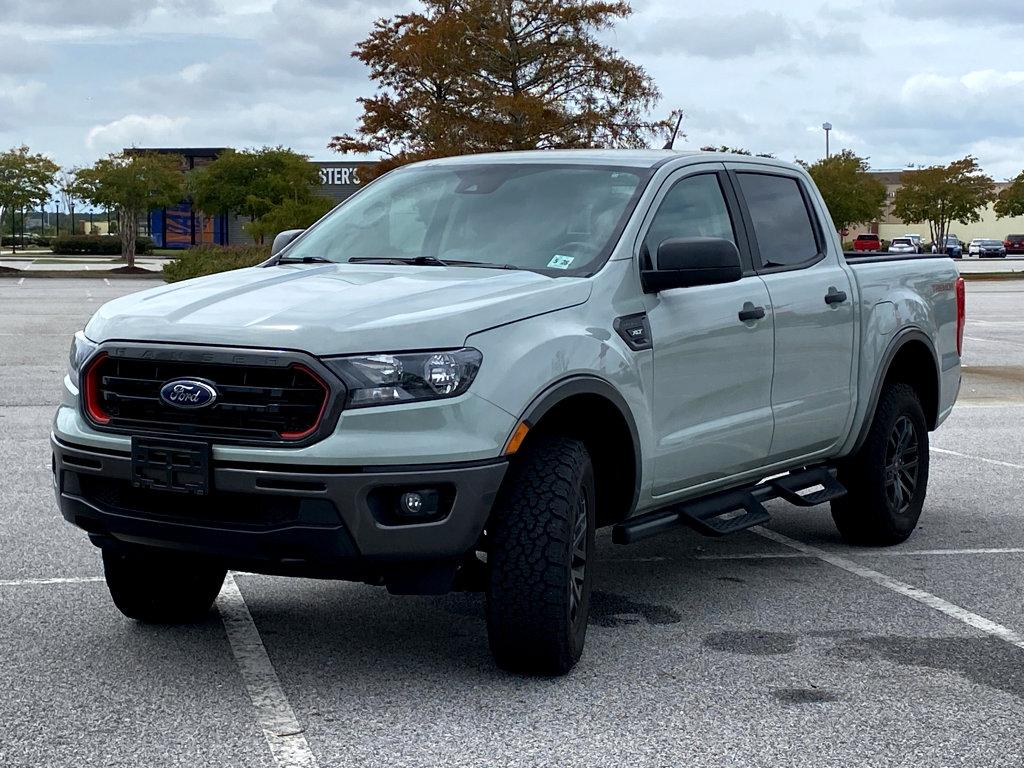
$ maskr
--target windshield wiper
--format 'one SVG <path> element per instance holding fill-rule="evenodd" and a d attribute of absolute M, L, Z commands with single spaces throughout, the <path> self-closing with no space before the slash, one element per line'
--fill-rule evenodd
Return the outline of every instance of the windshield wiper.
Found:
<path fill-rule="evenodd" d="M 401 257 L 393 256 L 380 256 L 380 257 L 368 256 L 364 257 L 358 256 L 348 258 L 348 263 L 370 263 L 424 265 L 429 266 L 447 266 L 448 263 L 432 256 Z"/>
<path fill-rule="evenodd" d="M 285 256 L 278 259 L 274 264 L 293 263 L 302 263 L 306 264 L 311 263 L 334 263 L 333 261 L 324 257 L 318 256 L 290 257 Z"/>
<path fill-rule="evenodd" d="M 447 264 L 460 266 L 488 268 L 493 269 L 516 270 L 521 269 L 515 265 L 504 263 L 495 263 L 479 261 L 465 260 L 449 260 Z"/>

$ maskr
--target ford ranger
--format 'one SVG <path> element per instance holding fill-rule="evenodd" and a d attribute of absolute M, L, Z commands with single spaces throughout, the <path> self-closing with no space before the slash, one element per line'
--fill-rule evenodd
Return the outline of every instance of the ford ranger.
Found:
<path fill-rule="evenodd" d="M 560 675 L 571 669 L 583 652 L 592 587 L 596 529 L 612 526 L 612 542 L 625 544 L 684 525 L 714 536 L 767 522 L 767 499 L 809 507 L 829 502 L 837 529 L 849 543 L 895 544 L 909 537 L 922 511 L 929 473 L 929 434 L 948 416 L 958 395 L 965 306 L 963 282 L 947 256 L 846 255 L 821 196 L 802 168 L 762 157 L 638 150 L 505 153 L 434 160 L 398 169 L 369 184 L 309 229 L 279 234 L 270 260 L 258 266 L 151 289 L 108 302 L 73 339 L 64 394 L 52 426 L 54 483 L 61 512 L 100 548 L 110 595 L 123 614 L 143 622 L 189 622 L 208 613 L 229 569 L 367 582 L 402 594 L 438 594 L 454 589 L 483 591 L 490 651 L 506 670 Z"/>

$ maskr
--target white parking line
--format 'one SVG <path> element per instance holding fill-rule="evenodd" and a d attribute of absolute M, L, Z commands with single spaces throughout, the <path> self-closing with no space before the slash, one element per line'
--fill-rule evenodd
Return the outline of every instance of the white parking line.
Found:
<path fill-rule="evenodd" d="M 23 586 L 40 585 L 63 584 L 71 584 L 95 582 L 101 582 L 105 579 L 102 577 L 69 577 L 67 578 L 48 578 L 22 579 L 0 580 L 0 586 Z"/>
<path fill-rule="evenodd" d="M 967 625 L 1024 650 L 1024 638 L 1014 630 L 951 603 L 935 595 L 839 556 L 792 539 L 774 531 L 758 526 L 749 530 L 765 538 L 821 560 L 834 566 L 929 607 Z"/>
<path fill-rule="evenodd" d="M 229 572 L 216 602 L 233 653 L 246 688 L 257 714 L 257 718 L 277 766 L 282 767 L 316 767 L 317 763 L 306 740 L 301 727 L 287 698 L 251 615 L 232 575 Z"/>
<path fill-rule="evenodd" d="M 19 279 L 17 285 L 21 286 L 24 283 L 25 279 L 24 277 L 23 277 Z"/>
<path fill-rule="evenodd" d="M 103 281 L 105 285 L 109 286 L 110 284 L 109 279 L 105 278 L 103 278 Z"/>
<path fill-rule="evenodd" d="M 1024 547 L 1004 547 L 1000 548 L 962 548 L 958 549 L 880 550 L 868 549 L 858 550 L 856 554 L 866 556 L 897 557 L 930 556 L 950 556 L 996 554 L 1024 554 Z M 698 555 L 694 556 L 698 560 L 716 561 L 723 560 L 749 560 L 774 559 L 812 558 L 818 556 L 800 552 L 775 552 L 771 553 L 753 553 Z"/>
<path fill-rule="evenodd" d="M 999 466 L 1024 470 L 1024 465 L 1018 464 L 966 454 L 951 450 L 934 447 L 930 447 L 931 451 L 942 454 L 945 454 L 975 461 L 992 464 Z"/>

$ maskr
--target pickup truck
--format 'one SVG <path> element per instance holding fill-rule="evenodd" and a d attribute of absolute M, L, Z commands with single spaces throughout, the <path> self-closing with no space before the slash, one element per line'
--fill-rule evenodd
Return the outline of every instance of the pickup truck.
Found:
<path fill-rule="evenodd" d="M 54 484 L 60 511 L 100 548 L 112 602 L 127 616 L 143 622 L 190 622 L 207 614 L 229 569 L 366 582 L 401 594 L 441 594 L 453 589 L 481 591 L 492 657 L 507 671 L 566 674 L 582 656 L 594 574 L 595 530 L 612 526 L 612 542 L 623 544 L 686 526 L 713 536 L 766 523 L 771 498 L 807 507 L 828 503 L 841 536 L 851 543 L 890 545 L 907 539 L 921 515 L 929 474 L 929 434 L 949 415 L 959 390 L 965 287 L 948 257 L 846 256 L 823 200 L 805 170 L 776 160 L 719 154 L 583 150 L 493 154 L 434 160 L 403 167 L 373 181 L 305 232 L 281 233 L 271 258 L 259 266 L 150 289 L 105 303 L 73 340 L 63 397 L 52 426 Z"/>

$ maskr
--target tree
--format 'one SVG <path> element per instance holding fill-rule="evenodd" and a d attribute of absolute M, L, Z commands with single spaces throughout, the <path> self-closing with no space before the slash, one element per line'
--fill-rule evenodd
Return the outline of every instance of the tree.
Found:
<path fill-rule="evenodd" d="M 336 204 L 331 200 L 323 197 L 315 196 L 305 201 L 286 200 L 246 226 L 248 233 L 261 244 L 267 236 L 272 237 L 281 232 L 291 229 L 306 229 L 327 213 Z"/>
<path fill-rule="evenodd" d="M 601 43 L 596 36 L 632 12 L 627 0 L 424 0 L 425 10 L 378 20 L 369 36 L 351 54 L 367 65 L 379 91 L 373 96 L 359 100 L 364 110 L 355 133 L 335 136 L 328 146 L 342 153 L 381 153 L 386 159 L 373 170 L 376 175 L 413 160 L 485 151 L 601 147 L 644 147 L 653 135 L 671 131 L 672 120 L 650 121 L 645 117 L 661 97 L 651 78 L 639 66 L 619 56 L 614 49 Z"/>
<path fill-rule="evenodd" d="M 212 214 L 247 214 L 252 224 L 286 201 L 291 201 L 297 207 L 312 205 L 319 174 L 317 167 L 305 156 L 282 147 L 240 150 L 227 150 L 207 166 L 193 171 L 189 176 L 188 185 L 194 204 L 202 211 Z M 258 235 L 261 244 L 264 232 L 257 226 Z"/>
<path fill-rule="evenodd" d="M 74 196 L 95 206 L 116 210 L 123 258 L 129 270 L 134 267 L 138 219 L 153 209 L 178 204 L 185 195 L 183 165 L 181 156 L 166 154 L 129 151 L 115 153 L 97 161 L 93 166 L 77 170 Z"/>
<path fill-rule="evenodd" d="M 869 167 L 866 159 L 858 156 L 848 149 L 812 164 L 801 163 L 809 172 L 825 201 L 837 231 L 842 232 L 852 225 L 871 222 L 879 219 L 886 197 L 886 186 L 868 173 Z"/>
<path fill-rule="evenodd" d="M 905 223 L 927 222 L 933 243 L 941 250 L 950 224 L 955 221 L 965 224 L 980 221 L 979 211 L 994 199 L 994 183 L 991 177 L 983 174 L 975 157 L 969 156 L 944 166 L 933 166 L 922 169 L 905 171 L 901 176 L 901 188 L 896 192 L 892 212 Z"/>
<path fill-rule="evenodd" d="M 1024 216 L 1024 170 L 1013 179 L 1009 185 L 1000 192 L 995 202 L 994 208 L 998 218 Z"/>
<path fill-rule="evenodd" d="M 56 163 L 40 154 L 32 154 L 27 146 L 22 145 L 0 154 L 0 220 L 5 210 L 10 211 L 12 236 L 15 235 L 15 215 L 17 211 L 37 204 L 41 206 L 49 197 L 49 187 L 53 182 L 59 168 Z M 17 249 L 12 238 L 12 251 Z"/>

